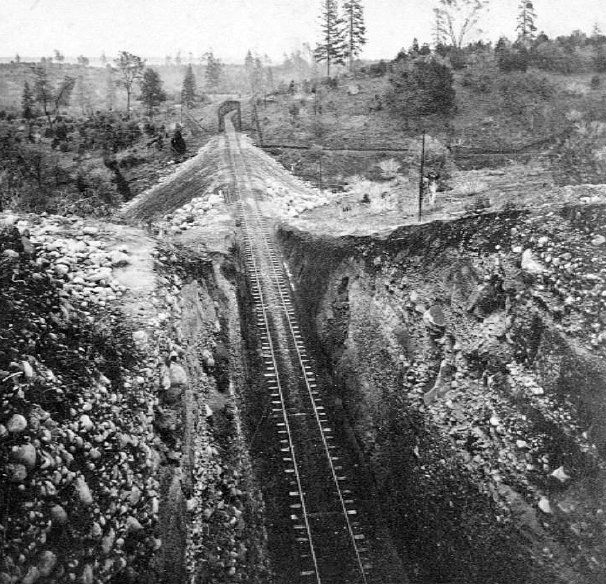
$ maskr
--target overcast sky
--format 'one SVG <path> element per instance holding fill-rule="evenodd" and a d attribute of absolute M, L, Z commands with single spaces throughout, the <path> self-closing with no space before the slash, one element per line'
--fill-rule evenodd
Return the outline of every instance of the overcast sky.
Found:
<path fill-rule="evenodd" d="M 180 49 L 185 58 L 190 51 L 197 57 L 210 48 L 227 62 L 242 62 L 247 49 L 251 48 L 278 61 L 282 55 L 305 42 L 315 43 L 318 36 L 318 15 L 320 11 L 320 0 L 0 0 L 0 57 L 12 57 L 18 52 L 21 56 L 34 58 L 51 55 L 55 48 L 72 57 L 82 54 L 97 58 L 103 51 L 111 57 L 121 50 L 127 50 L 148 58 L 161 58 Z M 393 58 L 401 46 L 409 46 L 414 36 L 430 43 L 434 0 L 364 0 L 368 41 L 363 56 L 367 58 Z M 606 0 L 535 0 L 535 7 L 539 17 L 537 25 L 550 36 L 568 33 L 577 27 L 589 33 L 596 22 L 606 31 Z M 518 0 L 491 0 L 491 7 L 480 24 L 486 38 L 497 38 L 503 34 L 513 37 Z"/>

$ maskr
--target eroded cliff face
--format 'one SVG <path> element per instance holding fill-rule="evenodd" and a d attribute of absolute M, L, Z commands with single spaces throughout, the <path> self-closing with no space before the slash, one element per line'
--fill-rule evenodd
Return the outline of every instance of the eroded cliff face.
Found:
<path fill-rule="evenodd" d="M 386 238 L 318 238 L 286 227 L 280 232 L 303 314 L 307 316 L 308 334 L 316 340 L 318 356 L 334 379 L 334 402 L 342 403 L 360 451 L 374 478 L 386 521 L 403 557 L 412 565 L 411 575 L 421 582 L 602 582 L 606 576 L 604 560 L 604 481 L 606 370 L 604 365 L 606 288 L 602 206 L 586 206 L 533 213 L 511 212 L 401 228 Z"/>

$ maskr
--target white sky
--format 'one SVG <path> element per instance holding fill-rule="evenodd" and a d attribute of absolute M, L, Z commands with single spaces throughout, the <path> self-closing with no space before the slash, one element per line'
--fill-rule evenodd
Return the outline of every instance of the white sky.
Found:
<path fill-rule="evenodd" d="M 104 51 L 110 58 L 120 50 L 127 50 L 148 58 L 161 58 L 180 49 L 184 58 L 190 50 L 197 57 L 210 48 L 226 62 L 242 62 L 249 47 L 278 61 L 287 52 L 305 42 L 315 43 L 318 35 L 318 18 L 321 0 L 0 0 L 0 57 L 12 57 L 17 53 L 24 57 L 50 56 L 55 48 L 71 58 L 81 54 L 96 58 Z M 368 41 L 363 56 L 367 58 L 393 58 L 401 46 L 409 46 L 415 35 L 421 42 L 430 42 L 435 0 L 364 0 Z M 589 33 L 596 21 L 606 33 L 606 0 L 535 0 L 539 28 L 551 36 L 568 33 L 577 27 Z M 481 23 L 485 38 L 497 38 L 501 35 L 514 36 L 517 0 L 491 0 L 491 7 Z"/>

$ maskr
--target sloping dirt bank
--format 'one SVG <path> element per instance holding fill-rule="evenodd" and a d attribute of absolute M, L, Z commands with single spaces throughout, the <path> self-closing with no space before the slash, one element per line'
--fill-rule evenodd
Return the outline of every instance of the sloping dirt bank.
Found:
<path fill-rule="evenodd" d="M 604 478 L 606 383 L 605 350 L 606 265 L 603 205 L 586 205 L 536 213 L 516 211 L 401 228 L 385 237 L 338 237 L 313 235 L 285 226 L 280 233 L 309 337 L 317 343 L 317 357 L 335 380 L 334 403 L 343 405 L 362 457 L 373 476 L 386 521 L 403 557 L 407 557 L 413 581 L 458 583 L 598 583 L 606 579 L 605 554 Z"/>

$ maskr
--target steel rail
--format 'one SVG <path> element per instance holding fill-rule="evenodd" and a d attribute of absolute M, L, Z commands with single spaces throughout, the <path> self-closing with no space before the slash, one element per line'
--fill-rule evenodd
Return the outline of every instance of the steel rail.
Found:
<path fill-rule="evenodd" d="M 263 323 L 267 335 L 272 365 L 278 385 L 281 406 L 289 443 L 303 514 L 317 579 L 320 581 L 320 574 L 312 537 L 308 514 L 303 494 L 300 474 L 294 453 L 294 445 L 288 421 L 288 410 L 281 385 L 279 381 L 277 363 L 268 319 L 264 293 L 261 284 L 261 272 L 253 252 L 253 232 L 255 232 L 265 248 L 273 276 L 270 280 L 273 292 L 281 307 L 294 349 L 317 427 L 347 530 L 350 542 L 363 583 L 368 582 L 364 564 L 357 541 L 365 537 L 361 534 L 356 535 L 350 517 L 350 512 L 357 513 L 352 509 L 348 509 L 337 472 L 319 410 L 312 385 L 315 385 L 314 376 L 305 363 L 309 361 L 304 348 L 299 346 L 303 342 L 298 340 L 299 333 L 294 330 L 299 328 L 292 309 L 290 290 L 284 291 L 284 281 L 289 281 L 283 267 L 278 270 L 279 261 L 270 241 L 266 219 L 262 216 L 258 207 L 258 198 L 252 187 L 251 178 L 245 160 L 235 160 L 242 157 L 240 143 L 232 124 L 227 119 L 226 128 L 226 140 L 230 161 L 234 174 L 235 189 L 238 200 L 237 207 L 241 224 L 244 228 L 246 252 L 252 269 L 260 304 Z M 243 197 L 238 178 L 243 181 L 245 189 L 254 203 L 246 205 L 252 213 L 245 215 Z M 235 138 L 239 158 L 233 151 L 230 141 Z M 251 215 L 257 228 L 253 231 L 249 220 Z"/>

